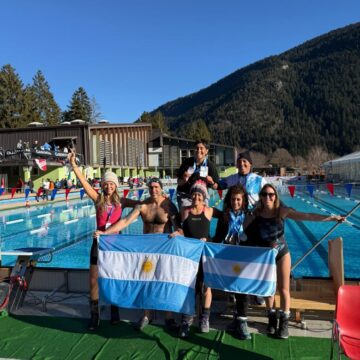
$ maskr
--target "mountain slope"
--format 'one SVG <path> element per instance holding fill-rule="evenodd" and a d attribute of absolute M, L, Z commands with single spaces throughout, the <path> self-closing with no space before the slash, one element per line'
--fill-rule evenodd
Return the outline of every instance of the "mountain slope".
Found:
<path fill-rule="evenodd" d="M 165 117 L 167 125 L 173 133 L 183 137 L 187 124 L 202 118 L 212 132 L 213 141 L 240 146 L 267 153 L 281 147 L 288 149 L 294 155 L 306 155 L 311 146 L 320 145 L 340 155 L 353 151 L 360 143 L 360 22 L 316 38 L 277 56 L 270 57 L 238 70 L 208 87 L 197 92 L 170 102 L 153 111 L 161 111 Z"/>

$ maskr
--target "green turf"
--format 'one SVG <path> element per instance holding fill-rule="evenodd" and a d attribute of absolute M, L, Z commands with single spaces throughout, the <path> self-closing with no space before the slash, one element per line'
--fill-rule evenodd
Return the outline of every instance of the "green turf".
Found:
<path fill-rule="evenodd" d="M 252 334 L 252 339 L 247 341 L 240 341 L 224 331 L 212 331 L 208 334 L 198 334 L 194 328 L 188 340 L 180 340 L 174 335 L 167 332 L 160 326 L 149 326 L 142 332 L 134 331 L 130 323 L 122 322 L 116 326 L 112 326 L 107 322 L 103 321 L 97 334 L 86 332 L 86 320 L 82 319 L 23 316 L 0 318 L 0 356 L 14 359 L 67 359 L 71 360 L 102 359 L 142 359 L 151 360 L 174 359 L 229 359 L 233 360 L 257 359 L 261 360 L 270 359 L 330 359 L 330 339 L 292 337 L 287 340 L 279 340 L 256 334 Z"/>

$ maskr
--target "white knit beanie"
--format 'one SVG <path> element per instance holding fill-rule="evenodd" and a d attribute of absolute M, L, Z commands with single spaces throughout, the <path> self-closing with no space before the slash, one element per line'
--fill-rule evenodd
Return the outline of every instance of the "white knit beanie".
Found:
<path fill-rule="evenodd" d="M 107 171 L 104 175 L 102 179 L 102 183 L 107 182 L 112 182 L 117 186 L 115 187 L 119 187 L 118 176 L 117 178 L 116 174 L 110 171 Z"/>

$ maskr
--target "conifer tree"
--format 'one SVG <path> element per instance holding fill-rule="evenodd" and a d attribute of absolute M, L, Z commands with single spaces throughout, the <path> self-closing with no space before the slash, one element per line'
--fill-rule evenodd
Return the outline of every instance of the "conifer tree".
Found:
<path fill-rule="evenodd" d="M 33 85 L 31 86 L 31 90 L 33 94 L 33 98 L 35 102 L 35 109 L 37 121 L 41 122 L 45 125 L 55 125 L 60 123 L 61 119 L 61 110 L 55 100 L 53 95 L 50 90 L 50 87 L 44 76 L 40 70 L 36 74 L 33 79 Z"/>
<path fill-rule="evenodd" d="M 67 118 L 71 121 L 71 120 L 80 119 L 90 123 L 91 119 L 91 107 L 90 100 L 84 88 L 80 87 L 74 92 L 70 104 L 68 107 L 69 109 Z"/>
<path fill-rule="evenodd" d="M 0 128 L 12 128 L 21 127 L 26 125 L 22 116 L 24 98 L 23 89 L 23 84 L 18 74 L 16 73 L 14 68 L 9 64 L 2 66 L 0 73 Z"/>

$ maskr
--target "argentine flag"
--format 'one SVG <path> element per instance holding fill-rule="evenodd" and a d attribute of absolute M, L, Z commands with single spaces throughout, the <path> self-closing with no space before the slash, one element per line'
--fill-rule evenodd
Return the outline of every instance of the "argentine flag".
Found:
<path fill-rule="evenodd" d="M 179 236 L 169 239 L 167 234 L 148 234 L 146 235 L 101 235 L 99 241 L 98 259 L 99 285 L 100 299 L 108 303 L 124 308 L 149 309 L 171 311 L 192 315 L 195 311 L 195 285 L 198 268 L 204 244 L 200 241 Z"/>
<path fill-rule="evenodd" d="M 205 245 L 202 259 L 205 285 L 211 288 L 237 293 L 241 293 L 262 296 L 269 296 L 274 295 L 276 288 L 276 267 L 275 258 L 277 254 L 277 250 L 268 248 L 206 243 Z"/>

